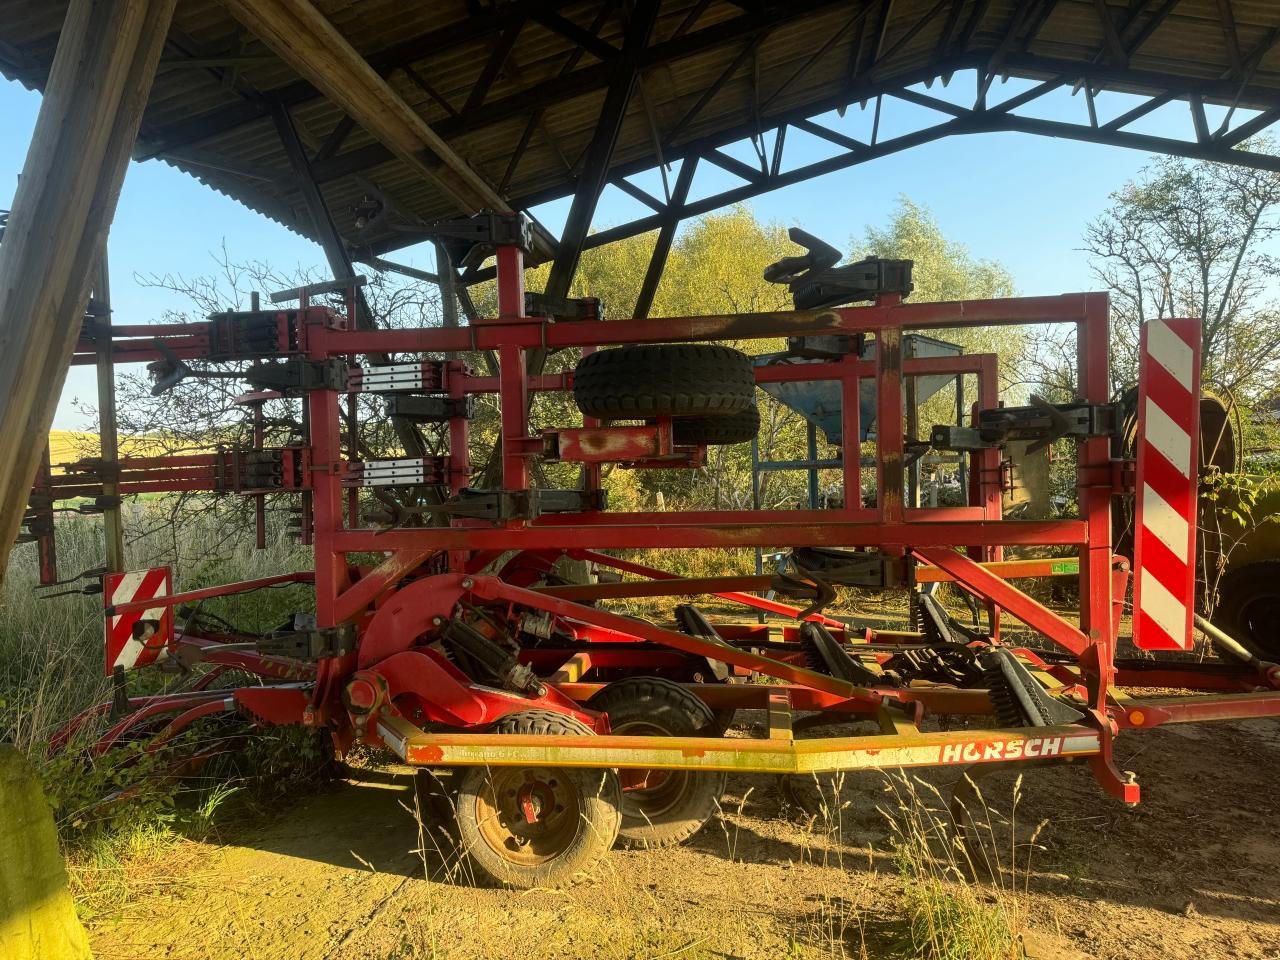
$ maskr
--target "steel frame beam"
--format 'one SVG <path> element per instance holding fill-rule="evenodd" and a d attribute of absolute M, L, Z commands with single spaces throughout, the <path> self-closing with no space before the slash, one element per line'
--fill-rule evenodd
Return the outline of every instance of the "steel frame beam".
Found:
<path fill-rule="evenodd" d="M 1275 91 L 1250 85 L 1258 62 L 1280 34 L 1250 52 L 1241 51 L 1233 24 L 1224 23 L 1224 36 L 1234 40 L 1232 68 L 1211 81 L 1128 68 L 1129 59 L 1174 12 L 1180 0 L 1144 0 L 1119 13 L 1094 0 L 1105 39 L 1090 62 L 1058 60 L 1032 52 L 1031 43 L 1060 2 L 1047 0 L 1017 7 L 993 50 L 974 50 L 970 46 L 979 27 L 988 28 L 989 3 L 977 0 L 963 26 L 956 7 L 948 16 L 936 49 L 958 53 L 918 76 L 893 71 L 893 63 L 905 40 L 941 19 L 940 3 L 896 33 L 889 26 L 895 14 L 893 2 L 867 2 L 850 23 L 872 22 L 870 62 L 855 66 L 844 89 L 821 103 L 780 115 L 758 117 L 708 140 L 677 143 L 690 118 L 777 26 L 836 5 L 824 0 L 770 7 L 744 4 L 742 14 L 698 30 L 682 29 L 654 45 L 633 29 L 621 49 L 598 39 L 598 27 L 611 8 L 608 4 L 590 27 L 578 26 L 558 12 L 563 3 L 546 1 L 486 13 L 370 56 L 367 62 L 383 76 L 402 68 L 411 79 L 423 54 L 492 35 L 498 38 L 469 102 L 459 110 L 444 103 L 446 117 L 431 126 L 442 141 L 519 116 L 530 117 L 500 183 L 502 195 L 546 109 L 594 90 L 606 90 L 606 110 L 576 182 L 513 199 L 517 210 L 572 194 L 575 198 L 547 290 L 555 296 L 567 291 L 580 251 L 651 230 L 661 231 L 643 292 L 651 298 L 671 236 L 684 218 L 909 147 L 963 133 L 1018 131 L 1277 170 L 1278 159 L 1239 147 L 1241 142 L 1280 121 L 1280 104 L 1230 131 L 1225 127 L 1240 102 L 1280 101 Z M 692 205 L 655 201 L 653 214 L 588 237 L 596 202 L 606 182 L 624 184 L 637 165 L 610 168 L 611 149 L 626 100 L 615 91 L 628 74 L 728 44 L 742 45 L 731 64 L 702 99 L 669 130 L 654 129 L 664 165 L 682 157 L 709 161 L 744 179 L 744 184 Z M 904 137 L 881 142 L 783 174 L 785 135 L 791 124 L 823 137 L 818 115 L 856 101 L 876 100 L 878 117 L 884 97 L 937 107 L 951 119 Z M 227 167 L 220 159 L 194 155 L 189 146 L 270 113 L 272 102 L 302 103 L 321 94 L 304 80 L 264 95 L 248 89 L 241 104 L 165 131 L 143 131 L 161 143 L 147 155 L 167 154 L 179 162 Z M 492 102 L 486 95 L 528 21 L 536 22 L 579 45 L 555 76 Z M 1088 123 L 1049 122 L 985 103 L 985 92 L 998 72 L 1050 78 L 1020 108 L 1061 87 L 1084 88 L 1089 115 Z M 383 142 L 340 155 L 336 152 L 353 122 L 347 117 L 311 164 L 316 182 L 358 175 L 398 155 Z M 1123 128 L 1173 99 L 1188 100 L 1196 136 L 1188 140 L 1137 134 Z M 912 83 L 945 80 L 966 67 L 978 70 L 979 95 L 972 108 L 961 108 L 907 89 Z M 1095 90 L 1116 85 L 1149 89 L 1148 101 L 1111 123 L 1098 124 L 1093 101 Z M 759 172 L 716 149 L 764 130 L 776 131 L 773 163 L 761 162 Z M 366 253 L 374 257 L 424 239 L 405 231 L 375 242 Z M 1211 134 L 1204 119 L 1204 102 L 1228 103 L 1232 114 Z M 237 65 L 182 47 L 180 52 L 223 77 Z M 296 185 L 276 179 L 259 189 L 264 210 L 280 205 L 271 192 Z M 466 284 L 492 277 L 492 269 L 467 273 Z M 839 132 L 825 131 L 832 142 L 842 146 Z M 578 66 L 585 52 L 600 61 Z"/>

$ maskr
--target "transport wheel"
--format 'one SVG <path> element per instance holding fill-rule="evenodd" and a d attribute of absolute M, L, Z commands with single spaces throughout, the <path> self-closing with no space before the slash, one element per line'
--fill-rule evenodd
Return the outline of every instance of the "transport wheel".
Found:
<path fill-rule="evenodd" d="M 1237 570 L 1231 570 L 1222 578 L 1219 588 L 1219 597 L 1213 620 L 1221 629 L 1266 659 L 1280 658 L 1280 561 L 1267 560 L 1250 564 Z"/>
<path fill-rule="evenodd" d="M 619 826 L 620 788 L 614 770 L 552 768 L 474 767 L 458 773 L 456 812 L 458 839 L 463 853 L 477 878 L 524 889 L 561 884 L 606 854 L 616 839 Z M 532 735 L 589 735 L 593 731 L 574 718 L 548 711 L 532 710 L 509 715 L 495 723 L 490 732 Z"/>
<path fill-rule="evenodd" d="M 754 403 L 743 411 L 728 416 L 675 418 L 672 422 L 673 443 L 680 446 L 701 445 L 729 445 L 752 441 L 759 433 L 761 422 L 758 408 Z"/>
<path fill-rule="evenodd" d="M 727 781 L 724 771 L 677 770 L 627 770 L 619 772 L 622 789 L 620 843 L 627 848 L 656 848 L 677 845 L 695 834 L 714 815 Z M 670 680 L 652 677 L 632 677 L 611 683 L 588 701 L 588 707 L 608 714 L 612 733 L 628 736 L 712 736 L 718 731 L 715 717 L 707 706 L 696 696 Z"/>
<path fill-rule="evenodd" d="M 746 355 L 730 348 L 707 344 L 667 344 L 663 345 L 634 345 L 598 351 L 582 358 L 575 369 L 573 389 L 575 402 L 582 414 L 603 419 L 639 419 L 656 416 L 728 416 L 742 412 L 754 403 L 755 380 L 752 363 Z"/>

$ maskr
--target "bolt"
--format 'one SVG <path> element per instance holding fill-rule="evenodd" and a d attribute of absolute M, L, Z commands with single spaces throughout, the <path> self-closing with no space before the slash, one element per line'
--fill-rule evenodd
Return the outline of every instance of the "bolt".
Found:
<path fill-rule="evenodd" d="M 443 623 L 443 618 L 439 616 L 434 616 L 431 621 L 434 626 L 441 626 Z"/>
<path fill-rule="evenodd" d="M 464 578 L 461 582 L 461 586 L 465 589 L 471 589 L 474 585 L 474 580 L 470 578 Z"/>

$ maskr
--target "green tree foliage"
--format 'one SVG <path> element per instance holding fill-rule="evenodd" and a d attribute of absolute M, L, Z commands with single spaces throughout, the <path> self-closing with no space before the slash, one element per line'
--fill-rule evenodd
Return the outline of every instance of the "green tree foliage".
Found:
<path fill-rule="evenodd" d="M 914 261 L 912 302 L 930 302 L 1010 297 L 1017 293 L 1013 278 L 1003 265 L 995 261 L 975 258 L 965 246 L 946 237 L 931 210 L 903 195 L 884 226 L 868 226 L 861 238 L 852 238 L 855 255 Z M 1021 381 L 1024 356 L 1025 335 L 1019 327 L 987 327 L 928 331 L 929 335 L 960 345 L 968 353 L 994 352 L 999 356 L 1002 385 L 1008 389 Z"/>

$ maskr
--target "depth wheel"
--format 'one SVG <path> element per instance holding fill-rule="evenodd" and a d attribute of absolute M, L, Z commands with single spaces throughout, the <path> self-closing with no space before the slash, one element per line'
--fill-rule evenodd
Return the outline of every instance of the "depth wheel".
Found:
<path fill-rule="evenodd" d="M 459 774 L 456 813 L 458 837 L 464 855 L 478 878 L 521 889 L 561 884 L 608 852 L 618 835 L 620 792 L 617 775 L 613 770 L 552 768 L 474 767 Z M 531 735 L 590 735 L 593 731 L 574 718 L 548 711 L 533 710 L 505 716 L 492 726 L 491 732 Z"/>
<path fill-rule="evenodd" d="M 629 770 L 620 772 L 622 791 L 620 844 L 629 848 L 657 848 L 677 845 L 692 836 L 714 816 L 728 776 L 722 771 L 678 770 Z M 719 729 L 714 714 L 700 699 L 676 683 L 662 678 L 634 677 L 611 683 L 588 701 L 588 707 L 608 714 L 612 733 L 624 736 L 711 736 Z"/>

